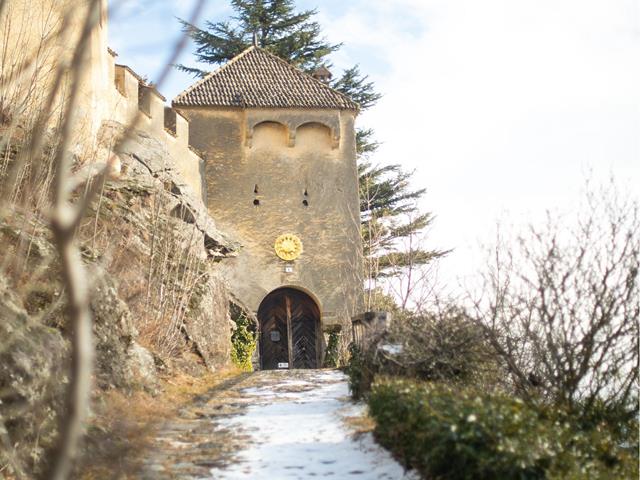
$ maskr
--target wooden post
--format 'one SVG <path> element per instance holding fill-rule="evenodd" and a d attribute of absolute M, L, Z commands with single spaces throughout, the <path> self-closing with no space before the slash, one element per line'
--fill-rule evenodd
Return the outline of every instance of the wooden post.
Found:
<path fill-rule="evenodd" d="M 291 298 L 287 293 L 285 296 L 286 307 L 287 325 L 288 349 L 288 361 L 289 365 L 288 368 L 291 369 L 293 368 L 293 347 L 292 336 L 293 336 L 291 316 Z"/>

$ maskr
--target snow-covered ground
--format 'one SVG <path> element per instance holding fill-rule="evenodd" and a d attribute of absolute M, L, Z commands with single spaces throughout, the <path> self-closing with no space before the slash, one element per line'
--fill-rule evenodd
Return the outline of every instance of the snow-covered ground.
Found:
<path fill-rule="evenodd" d="M 221 480 L 240 479 L 310 479 L 314 478 L 410 480 L 418 477 L 406 472 L 387 452 L 375 443 L 370 433 L 355 435 L 344 419 L 363 414 L 363 406 L 349 402 L 347 380 L 341 372 L 332 370 L 309 370 L 304 371 L 287 371 L 259 372 L 268 375 L 270 380 L 257 386 L 240 390 L 244 400 L 248 400 L 246 409 L 231 416 L 214 420 L 216 429 L 233 432 L 243 436 L 245 448 L 239 451 L 231 463 L 211 469 L 211 479 Z"/>

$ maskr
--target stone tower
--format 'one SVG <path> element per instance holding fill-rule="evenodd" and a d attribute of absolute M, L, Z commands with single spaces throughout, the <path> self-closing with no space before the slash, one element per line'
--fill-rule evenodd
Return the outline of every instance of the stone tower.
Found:
<path fill-rule="evenodd" d="M 317 78 L 308 75 L 259 47 L 253 46 L 176 97 L 172 105 L 190 120 L 190 144 L 205 155 L 204 189 L 208 208 L 222 229 L 237 238 L 243 246 L 238 256 L 223 267 L 232 291 L 244 304 L 257 313 L 260 325 L 259 347 L 262 368 L 312 368 L 321 365 L 326 345 L 325 333 L 341 328 L 347 341 L 350 334 L 350 317 L 362 310 L 362 257 L 354 126 L 358 105 Z"/>

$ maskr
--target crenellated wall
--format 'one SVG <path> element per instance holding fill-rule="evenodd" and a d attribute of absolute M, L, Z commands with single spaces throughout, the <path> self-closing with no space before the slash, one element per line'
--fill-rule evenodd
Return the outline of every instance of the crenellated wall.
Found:
<path fill-rule="evenodd" d="M 160 141 L 165 146 L 170 156 L 174 159 L 177 168 L 184 180 L 194 191 L 197 195 L 204 199 L 202 173 L 204 160 L 192 149 L 189 143 L 189 123 L 186 118 L 172 108 L 166 105 L 166 98 L 159 93 L 153 86 L 146 83 L 139 75 L 126 65 L 115 64 L 115 53 L 109 50 L 108 72 L 113 81 L 110 85 L 106 97 L 108 105 L 106 111 L 104 120 L 116 121 L 125 125 L 132 125 Z"/>
<path fill-rule="evenodd" d="M 204 197 L 202 174 L 204 160 L 189 147 L 189 125 L 185 118 L 166 106 L 166 99 L 126 65 L 117 65 L 115 61 L 116 54 L 107 47 L 107 0 L 100 0 L 92 18 L 94 26 L 80 64 L 78 99 L 73 112 L 74 153 L 90 162 L 95 160 L 95 144 L 102 124 L 106 121 L 116 121 L 125 125 L 132 125 L 160 141 L 174 160 L 178 171 L 199 196 Z M 33 118 L 44 110 L 58 67 L 70 64 L 91 4 L 88 0 L 6 0 L 0 3 L 0 70 L 0 121 L 8 121 L 17 117 Z M 61 86 L 51 109 L 49 125 L 55 127 L 61 109 L 66 105 L 68 88 L 73 72 L 69 69 L 63 69 Z"/>

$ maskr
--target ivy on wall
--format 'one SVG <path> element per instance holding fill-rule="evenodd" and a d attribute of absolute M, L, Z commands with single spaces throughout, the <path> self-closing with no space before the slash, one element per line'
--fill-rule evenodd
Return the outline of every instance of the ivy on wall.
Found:
<path fill-rule="evenodd" d="M 251 319 L 247 317 L 243 311 L 232 305 L 231 312 L 232 319 L 236 325 L 231 338 L 232 343 L 231 356 L 232 362 L 239 368 L 244 371 L 252 371 L 252 357 L 255 351 L 257 344 L 255 326 Z"/>

